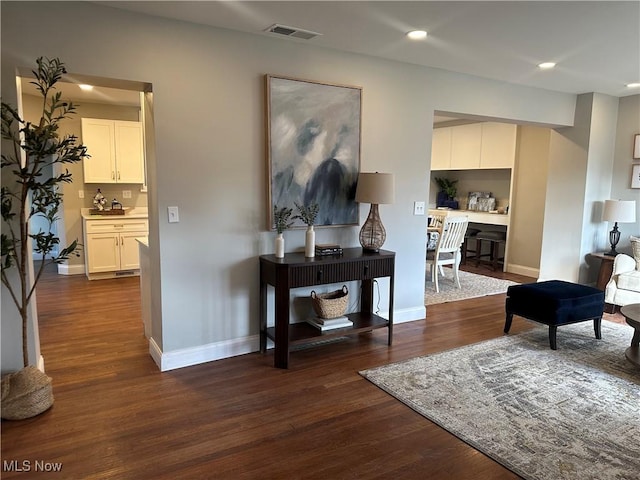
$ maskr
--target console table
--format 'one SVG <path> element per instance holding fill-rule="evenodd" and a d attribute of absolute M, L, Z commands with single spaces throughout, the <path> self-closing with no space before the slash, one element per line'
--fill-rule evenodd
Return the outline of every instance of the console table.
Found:
<path fill-rule="evenodd" d="M 392 345 L 395 252 L 381 250 L 377 253 L 364 252 L 361 248 L 344 249 L 341 256 L 317 256 L 313 258 L 305 258 L 303 253 L 293 253 L 285 254 L 284 258 L 277 258 L 273 255 L 263 255 L 259 257 L 260 265 L 260 351 L 264 353 L 266 349 L 267 338 L 273 339 L 275 352 L 274 361 L 275 367 L 288 368 L 290 347 L 312 343 L 329 338 L 365 332 L 380 328 L 388 328 L 388 344 Z M 361 281 L 361 301 L 360 312 L 346 314 L 353 323 L 353 327 L 341 328 L 322 332 L 306 322 L 290 324 L 290 289 L 294 288 L 344 282 Z M 383 318 L 373 313 L 373 280 L 381 277 L 389 277 L 389 320 Z M 267 288 L 269 284 L 275 288 L 275 327 L 267 327 Z"/>

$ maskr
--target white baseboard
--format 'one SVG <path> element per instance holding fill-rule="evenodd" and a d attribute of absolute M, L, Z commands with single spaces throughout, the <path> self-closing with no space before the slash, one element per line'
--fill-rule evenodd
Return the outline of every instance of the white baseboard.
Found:
<path fill-rule="evenodd" d="M 149 338 L 149 353 L 162 372 L 204 363 L 259 351 L 259 335 L 253 335 L 247 337 L 219 342 L 167 352 L 163 352 L 153 338 Z M 394 324 L 402 323 L 425 319 L 427 309 L 423 306 L 394 311 Z M 379 314 L 388 319 L 388 311 Z M 267 348 L 271 348 L 273 344 L 269 342 Z"/>
<path fill-rule="evenodd" d="M 45 369 L 44 358 L 42 355 L 40 355 L 38 361 L 37 367 L 41 372 L 45 373 Z"/>
<path fill-rule="evenodd" d="M 259 335 L 254 335 L 247 337 L 219 342 L 167 352 L 162 352 L 152 337 L 149 341 L 149 352 L 161 371 L 167 371 L 231 357 L 244 354 L 255 352 L 259 350 Z"/>
<path fill-rule="evenodd" d="M 425 319 L 426 317 L 426 306 L 418 306 L 420 307 L 415 307 L 398 310 L 394 310 L 394 325 L 396 324 Z M 388 311 L 383 311 L 385 312 L 381 312 L 381 316 L 388 319 Z"/>
<path fill-rule="evenodd" d="M 85 265 L 76 265 L 58 264 L 58 274 L 63 275 L 81 275 L 85 274 Z"/>
<path fill-rule="evenodd" d="M 508 264 L 506 270 L 507 272 L 522 275 L 538 279 L 539 275 L 539 269 L 537 269 L 520 265 Z"/>

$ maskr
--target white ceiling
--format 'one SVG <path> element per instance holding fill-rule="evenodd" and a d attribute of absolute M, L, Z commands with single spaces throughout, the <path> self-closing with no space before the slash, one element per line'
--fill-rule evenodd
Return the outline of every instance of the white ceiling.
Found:
<path fill-rule="evenodd" d="M 443 69 L 523 85 L 576 94 L 594 92 L 622 96 L 640 93 L 640 89 L 625 88 L 626 83 L 640 82 L 640 1 L 499 1 L 495 2 L 475 1 L 462 2 L 452 1 L 221 1 L 113 1 L 96 3 L 126 10 L 278 38 L 285 42 L 295 42 Z M 310 40 L 293 39 L 263 32 L 275 23 L 318 32 L 323 34 Z M 406 39 L 405 33 L 413 29 L 426 29 L 430 34 L 426 40 L 417 42 Z M 557 67 L 549 71 L 538 70 L 537 64 L 545 61 L 557 62 Z"/>

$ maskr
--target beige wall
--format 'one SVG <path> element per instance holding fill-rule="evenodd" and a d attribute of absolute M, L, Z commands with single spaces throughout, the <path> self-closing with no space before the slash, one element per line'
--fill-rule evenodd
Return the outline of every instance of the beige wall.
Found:
<path fill-rule="evenodd" d="M 528 126 L 519 126 L 516 159 L 513 199 L 513 206 L 510 219 L 510 237 L 509 260 L 510 271 L 531 276 L 537 278 L 539 271 L 545 206 L 546 188 L 548 173 L 549 146 L 551 131 L 547 128 Z"/>

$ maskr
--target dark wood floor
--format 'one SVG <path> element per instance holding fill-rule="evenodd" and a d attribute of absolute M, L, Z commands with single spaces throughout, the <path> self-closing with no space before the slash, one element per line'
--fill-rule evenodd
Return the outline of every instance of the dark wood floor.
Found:
<path fill-rule="evenodd" d="M 504 318 L 504 294 L 428 307 L 426 320 L 396 325 L 393 347 L 386 346 L 386 331 L 380 330 L 344 341 L 292 353 L 290 370 L 273 369 L 273 354 L 250 354 L 160 374 L 148 353 L 148 346 L 142 332 L 138 278 L 87 282 L 84 276 L 64 277 L 48 274 L 38 291 L 40 334 L 47 372 L 53 379 L 55 404 L 48 412 L 27 421 L 2 421 L 2 462 L 29 461 L 29 473 L 2 471 L 2 478 L 127 479 L 510 479 L 520 478 L 358 376 L 360 370 L 501 336 Z M 62 463 L 61 474 L 35 471 L 37 461 Z M 530 328 L 527 323 L 515 321 L 512 334 Z M 532 279 L 497 272 L 494 276 L 528 281 Z M 482 267 L 481 273 L 493 274 Z"/>

